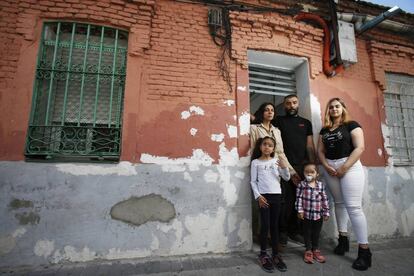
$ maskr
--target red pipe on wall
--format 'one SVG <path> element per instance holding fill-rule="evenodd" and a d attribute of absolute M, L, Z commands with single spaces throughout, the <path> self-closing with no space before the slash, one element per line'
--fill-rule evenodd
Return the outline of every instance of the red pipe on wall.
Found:
<path fill-rule="evenodd" d="M 330 31 L 327 24 L 326 23 L 320 16 L 314 14 L 301 12 L 302 13 L 300 13 L 294 17 L 295 21 L 306 20 L 311 20 L 317 23 L 323 28 L 324 32 L 324 36 L 323 59 L 323 71 L 327 77 L 332 77 L 344 71 L 344 66 L 340 65 L 337 67 L 330 65 Z"/>

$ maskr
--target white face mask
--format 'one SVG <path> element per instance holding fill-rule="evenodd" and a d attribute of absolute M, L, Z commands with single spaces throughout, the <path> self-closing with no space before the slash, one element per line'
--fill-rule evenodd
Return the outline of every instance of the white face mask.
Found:
<path fill-rule="evenodd" d="M 306 175 L 305 177 L 308 182 L 311 182 L 314 178 L 314 177 L 310 175 Z"/>

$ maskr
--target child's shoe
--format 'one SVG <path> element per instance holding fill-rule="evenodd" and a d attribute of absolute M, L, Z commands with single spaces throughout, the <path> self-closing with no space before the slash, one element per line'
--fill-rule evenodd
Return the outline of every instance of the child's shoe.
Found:
<path fill-rule="evenodd" d="M 321 254 L 320 250 L 315 250 L 311 253 L 313 253 L 313 259 L 320 263 L 324 263 L 326 261 L 325 257 Z"/>
<path fill-rule="evenodd" d="M 306 252 L 305 250 L 304 257 L 304 262 L 309 264 L 313 264 L 314 263 L 313 259 L 313 255 L 312 251 L 308 250 Z"/>
<path fill-rule="evenodd" d="M 264 255 L 259 255 L 259 263 L 264 271 L 270 273 L 274 272 L 274 267 L 271 258 L 266 254 L 262 254 Z"/>

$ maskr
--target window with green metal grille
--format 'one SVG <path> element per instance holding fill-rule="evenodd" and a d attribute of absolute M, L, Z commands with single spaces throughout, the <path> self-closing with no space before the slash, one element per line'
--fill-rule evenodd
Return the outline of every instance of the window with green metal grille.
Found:
<path fill-rule="evenodd" d="M 126 61 L 128 33 L 117 29 L 80 23 L 60 22 L 49 22 L 44 24 L 38 58 L 29 126 L 26 143 L 25 154 L 28 158 L 43 159 L 77 158 L 118 160 L 120 155 L 121 137 L 121 126 L 126 70 Z"/>

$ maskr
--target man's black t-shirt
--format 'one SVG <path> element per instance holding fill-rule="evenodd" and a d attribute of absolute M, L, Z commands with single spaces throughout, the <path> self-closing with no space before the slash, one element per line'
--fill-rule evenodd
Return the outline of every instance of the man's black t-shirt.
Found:
<path fill-rule="evenodd" d="M 319 135 L 322 135 L 322 141 L 325 147 L 325 157 L 332 160 L 341 158 L 348 157 L 354 149 L 353 143 L 352 142 L 351 131 L 356 128 L 361 127 L 356 121 L 351 121 L 346 123 L 331 131 L 327 128 L 322 128 Z"/>
<path fill-rule="evenodd" d="M 306 148 L 307 142 L 307 136 L 313 135 L 311 122 L 308 120 L 299 116 L 277 116 L 274 125 L 280 129 L 285 153 L 289 162 L 292 166 L 297 165 L 301 165 L 308 160 L 307 152 Z"/>

